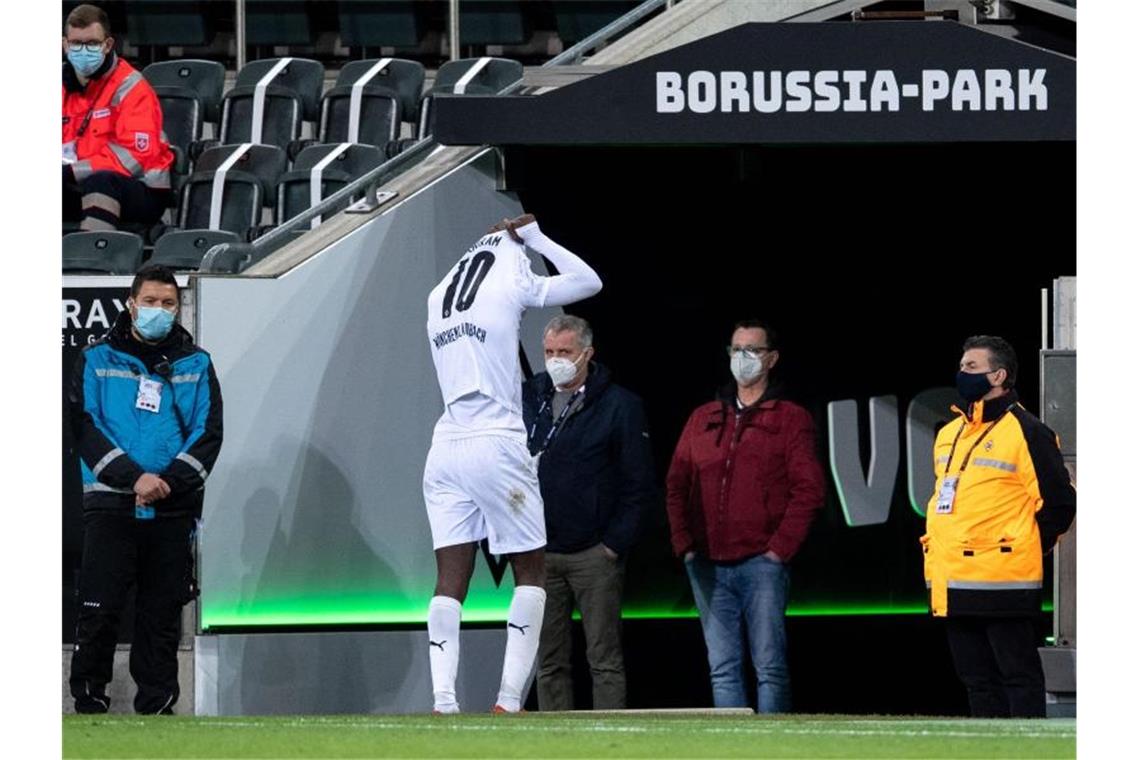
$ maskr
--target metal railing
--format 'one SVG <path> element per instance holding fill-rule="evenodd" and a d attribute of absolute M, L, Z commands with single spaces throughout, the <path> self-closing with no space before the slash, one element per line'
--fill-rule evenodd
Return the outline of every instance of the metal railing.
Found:
<path fill-rule="evenodd" d="M 406 168 L 418 158 L 426 157 L 437 144 L 430 133 L 379 166 L 308 209 L 282 223 L 251 243 L 222 243 L 210 248 L 204 257 L 199 271 L 236 274 L 261 261 L 285 244 L 298 238 L 298 233 L 307 232 L 309 223 L 318 216 L 323 216 L 339 204 L 363 193 L 364 199 L 359 210 L 371 211 L 383 204 L 377 200 L 377 193 L 382 183 Z M 543 64 L 544 68 L 579 63 L 583 57 L 668 4 L 666 0 L 646 0 L 621 17 L 590 35 Z M 524 79 L 519 79 L 501 90 L 498 95 L 513 94 L 524 87 Z"/>

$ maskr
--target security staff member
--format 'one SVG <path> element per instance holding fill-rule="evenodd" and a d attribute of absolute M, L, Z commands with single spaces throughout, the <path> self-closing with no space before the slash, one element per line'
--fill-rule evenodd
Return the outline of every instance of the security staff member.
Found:
<path fill-rule="evenodd" d="M 103 339 L 83 351 L 77 360 L 69 393 L 70 419 L 82 468 L 84 535 L 78 597 L 78 615 L 69 682 L 77 713 L 103 713 L 110 707 L 105 688 L 111 678 L 119 618 L 130 586 L 136 586 L 135 622 L 129 670 L 138 688 L 133 707 L 141 714 L 170 713 L 179 695 L 177 654 L 180 610 L 196 593 L 189 547 L 203 506 L 203 487 L 222 444 L 222 399 L 210 356 L 194 344 L 188 332 L 175 323 L 179 300 L 179 287 L 170 269 L 154 266 L 142 269 L 133 281 L 127 307 Z"/>
<path fill-rule="evenodd" d="M 175 158 L 163 134 L 163 116 L 157 96 L 142 74 L 115 54 L 106 13 L 94 5 L 78 5 L 67 17 L 63 47 L 67 60 L 63 65 L 62 102 L 62 159 L 64 220 L 81 220 L 82 230 L 115 230 L 124 222 L 152 224 L 160 219 L 171 198 L 171 167 Z"/>
<path fill-rule="evenodd" d="M 964 403 L 954 409 L 961 417 L 940 429 L 933 449 L 937 485 L 927 507 L 927 532 L 921 539 L 932 613 L 945 618 L 949 644 L 957 673 L 966 688 L 973 717 L 1045 717 L 1044 680 L 1033 619 L 1040 614 L 1043 559 L 1074 520 L 1076 497 L 1054 433 L 1019 404 L 1015 389 L 1018 362 L 1012 346 L 1000 337 L 976 336 L 965 341 L 956 385 Z"/>

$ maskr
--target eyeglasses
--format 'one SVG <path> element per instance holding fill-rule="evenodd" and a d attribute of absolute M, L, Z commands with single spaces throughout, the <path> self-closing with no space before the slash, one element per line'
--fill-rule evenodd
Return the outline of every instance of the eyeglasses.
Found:
<path fill-rule="evenodd" d="M 753 358 L 758 358 L 761 352 L 766 352 L 774 350 L 768 347 L 750 346 L 726 346 L 726 352 L 731 357 L 737 353 L 743 353 Z"/>
<path fill-rule="evenodd" d="M 106 40 L 100 41 L 74 42 L 68 42 L 68 49 L 72 52 L 76 52 L 77 53 L 84 49 L 85 49 L 89 52 L 95 53 L 100 52 Z"/>

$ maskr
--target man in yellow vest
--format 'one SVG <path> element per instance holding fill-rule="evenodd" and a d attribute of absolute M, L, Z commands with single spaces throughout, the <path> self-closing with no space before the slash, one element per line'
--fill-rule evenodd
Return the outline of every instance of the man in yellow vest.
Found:
<path fill-rule="evenodd" d="M 957 673 L 967 690 L 971 713 L 974 717 L 1045 717 L 1044 682 L 1035 623 L 1040 613 L 1044 558 L 1073 521 L 1077 499 L 1054 432 L 1021 406 L 1014 388 L 1018 364 L 1013 347 L 999 336 L 974 336 L 965 341 L 956 385 L 964 403 L 953 409 L 960 417 L 941 428 L 933 450 L 937 486 L 927 506 L 927 532 L 921 539 L 932 613 L 945 618 L 949 644 Z"/>

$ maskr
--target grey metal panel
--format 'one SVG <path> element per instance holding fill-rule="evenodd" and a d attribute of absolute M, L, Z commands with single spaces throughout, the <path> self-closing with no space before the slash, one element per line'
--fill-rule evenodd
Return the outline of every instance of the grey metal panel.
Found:
<path fill-rule="evenodd" d="M 1041 420 L 1060 436 L 1062 454 L 1067 457 L 1076 456 L 1077 446 L 1077 427 L 1076 352 L 1069 350 L 1046 350 L 1041 352 L 1040 376 L 1041 380 Z"/>
<path fill-rule="evenodd" d="M 197 637 L 199 692 L 197 706 L 198 715 L 347 714 L 430 712 L 433 705 L 426 631 L 236 634 Z M 456 688 L 457 699 L 464 712 L 488 712 L 493 705 L 499 687 L 506 629 L 463 630 L 461 635 L 462 653 Z"/>
<path fill-rule="evenodd" d="M 1053 646 L 1039 648 L 1045 679 L 1046 692 L 1055 693 L 1075 693 L 1077 689 L 1076 676 L 1076 647 Z"/>
<path fill-rule="evenodd" d="M 345 237 L 281 277 L 266 279 L 207 277 L 198 278 L 199 341 L 213 355 L 225 403 L 225 443 L 206 489 L 202 545 L 203 626 L 249 622 L 237 618 L 255 602 L 273 599 L 290 603 L 318 586 L 363 598 L 361 606 L 425 609 L 432 594 L 435 571 L 430 535 L 422 499 L 421 478 L 433 426 L 443 409 L 425 331 L 427 294 L 471 243 L 495 221 L 522 211 L 515 197 L 494 191 L 493 155 L 488 156 L 445 177 Z M 541 366 L 541 328 L 557 309 L 531 311 L 523 319 L 522 337 L 533 367 Z M 490 572 L 480 561 L 474 584 L 491 584 Z M 307 599 L 318 624 L 322 599 Z"/>

